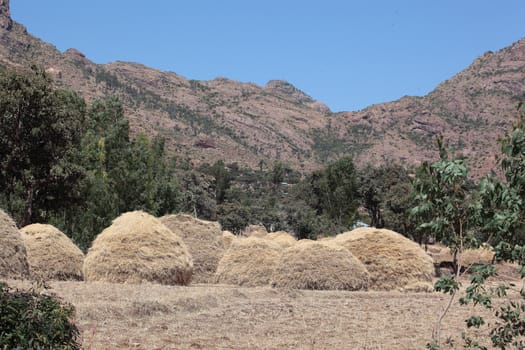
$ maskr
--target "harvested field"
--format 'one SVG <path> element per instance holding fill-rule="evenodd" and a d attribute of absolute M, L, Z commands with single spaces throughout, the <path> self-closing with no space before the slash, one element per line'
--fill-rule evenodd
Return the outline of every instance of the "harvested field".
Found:
<path fill-rule="evenodd" d="M 367 292 L 292 290 L 266 287 L 249 288 L 220 285 L 169 286 L 154 284 L 131 285 L 100 282 L 49 282 L 52 291 L 75 305 L 77 310 L 77 321 L 83 336 L 84 348 L 93 350 L 112 349 L 324 349 L 423 349 L 431 336 L 433 324 L 438 314 L 448 299 L 445 295 L 438 293 L 410 293 L 377 291 Z M 461 307 L 456 303 L 446 318 L 442 332 L 443 341 L 450 336 L 456 343 L 455 348 L 443 345 L 443 349 L 461 348 L 460 334 L 464 328 L 464 320 L 472 312 L 472 307 Z M 25 283 L 9 281 L 12 286 L 29 285 Z"/>

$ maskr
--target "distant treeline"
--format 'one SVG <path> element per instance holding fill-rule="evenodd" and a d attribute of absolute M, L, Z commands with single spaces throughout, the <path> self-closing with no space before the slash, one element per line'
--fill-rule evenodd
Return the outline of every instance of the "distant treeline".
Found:
<path fill-rule="evenodd" d="M 165 155 L 164 140 L 141 134 L 131 137 L 129 125 L 120 102 L 111 96 L 88 104 L 75 91 L 53 88 L 52 79 L 37 67 L 29 72 L 23 73 L 4 70 L 0 72 L 0 206 L 9 212 L 20 227 L 34 222 L 51 223 L 65 232 L 83 249 L 87 249 L 96 235 L 123 212 L 140 209 L 157 216 L 178 212 L 187 212 L 203 219 L 220 221 L 224 229 L 239 232 L 249 224 L 263 224 L 269 231 L 286 230 L 302 238 L 314 238 L 320 235 L 331 235 L 350 229 L 360 220 L 378 227 L 387 227 L 408 235 L 414 233 L 409 218 L 411 183 L 407 170 L 400 166 L 356 169 L 350 157 L 344 157 L 313 173 L 303 174 L 292 169 L 283 162 L 261 163 L 257 170 L 219 161 L 194 167 L 191 161 Z"/>

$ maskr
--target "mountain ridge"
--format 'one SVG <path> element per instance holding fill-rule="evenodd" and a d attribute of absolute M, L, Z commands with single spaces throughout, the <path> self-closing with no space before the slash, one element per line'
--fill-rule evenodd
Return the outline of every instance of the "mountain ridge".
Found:
<path fill-rule="evenodd" d="M 54 79 L 57 86 L 77 90 L 88 100 L 114 94 L 122 101 L 133 131 L 162 136 L 166 139 L 168 150 L 181 159 L 187 159 L 196 164 L 213 162 L 220 159 L 249 167 L 267 166 L 276 161 L 282 161 L 299 170 L 314 170 L 331 160 L 350 154 L 360 166 L 370 163 L 375 165 L 395 162 L 414 165 L 437 156 L 433 138 L 442 133 L 450 146 L 470 158 L 474 173 L 483 174 L 495 167 L 494 154 L 498 153 L 497 139 L 507 131 L 515 120 L 515 108 L 519 100 L 525 99 L 525 38 L 497 52 L 488 52 L 478 58 L 467 68 L 439 85 L 430 93 L 422 97 L 407 96 L 395 101 L 377 104 L 352 112 L 332 112 L 328 107 L 286 81 L 272 79 L 264 86 L 221 78 L 205 81 L 190 80 L 175 73 L 160 71 L 138 63 L 118 61 L 104 64 L 95 64 L 77 49 L 71 49 L 61 52 L 51 45 L 29 34 L 24 26 L 10 19 L 8 0 L 0 0 L 0 63 L 8 68 L 23 69 L 34 63 L 44 68 Z"/>

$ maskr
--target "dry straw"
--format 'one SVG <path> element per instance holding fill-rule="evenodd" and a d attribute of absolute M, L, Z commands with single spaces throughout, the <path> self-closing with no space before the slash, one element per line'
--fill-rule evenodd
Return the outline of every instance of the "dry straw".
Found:
<path fill-rule="evenodd" d="M 232 232 L 228 231 L 223 231 L 222 236 L 223 244 L 225 251 L 229 249 L 232 243 L 236 238 L 236 237 Z"/>
<path fill-rule="evenodd" d="M 52 225 L 38 224 L 32 224 L 20 229 L 26 245 L 29 265 L 31 275 L 45 280 L 82 280 L 83 276 L 82 269 L 84 256 L 81 250 L 63 233 Z"/>
<path fill-rule="evenodd" d="M 248 225 L 241 233 L 242 236 L 253 237 L 262 237 L 267 236 L 268 232 L 264 226 L 260 225 Z"/>
<path fill-rule="evenodd" d="M 12 278 L 16 279 L 21 278 L 25 278 L 29 276 L 29 267 L 27 259 L 26 247 L 19 231 L 11 217 L 2 210 L 0 208 L 0 278 Z"/>
<path fill-rule="evenodd" d="M 275 232 L 269 233 L 268 234 L 264 236 L 264 238 L 272 241 L 280 245 L 284 248 L 287 248 L 292 246 L 296 244 L 297 242 L 296 238 L 284 231 L 279 231 Z"/>
<path fill-rule="evenodd" d="M 423 282 L 419 281 L 407 285 L 400 289 L 405 292 L 429 293 L 434 291 L 434 287 L 432 283 L 428 282 Z"/>
<path fill-rule="evenodd" d="M 461 259 L 460 263 L 465 267 L 468 268 L 476 264 L 491 263 L 494 257 L 494 253 L 492 248 L 488 245 L 483 245 L 478 248 L 474 249 L 468 249 L 464 251 L 461 255 Z"/>
<path fill-rule="evenodd" d="M 139 211 L 125 213 L 115 220 L 112 225 L 99 234 L 87 254 L 84 263 L 84 276 L 87 281 L 101 281 L 123 283 L 134 283 L 151 282 L 170 285 L 186 285 L 190 283 L 193 269 L 192 258 L 181 238 L 170 230 L 156 218 L 146 213 Z"/>
<path fill-rule="evenodd" d="M 463 269 L 468 269 L 474 265 L 492 262 L 494 255 L 493 249 L 489 245 L 485 244 L 478 248 L 472 249 L 467 249 L 458 257 L 458 261 L 461 265 Z M 451 263 L 453 262 L 453 257 L 450 248 L 439 244 L 437 244 L 428 246 L 427 252 L 436 264 Z"/>
<path fill-rule="evenodd" d="M 272 285 L 278 287 L 300 289 L 327 290 L 367 290 L 369 283 L 369 274 L 364 265 L 345 248 L 337 245 L 307 240 L 303 240 L 284 250 L 280 258 L 272 280 Z"/>
<path fill-rule="evenodd" d="M 185 214 L 163 216 L 160 221 L 179 236 L 187 246 L 190 253 L 193 259 L 194 268 L 192 281 L 195 283 L 210 283 L 218 265 L 219 260 L 223 256 L 225 251 L 222 231 L 219 223 L 200 220 Z"/>
<path fill-rule="evenodd" d="M 220 261 L 215 277 L 215 283 L 231 284 L 243 286 L 261 286 L 269 284 L 280 256 L 283 250 L 280 245 L 266 239 L 255 237 L 234 239 L 228 250 Z"/>
<path fill-rule="evenodd" d="M 418 282 L 431 282 L 434 271 L 433 261 L 418 244 L 395 232 L 386 229 L 364 228 L 360 228 L 339 235 L 334 238 L 333 242 L 339 244 L 348 249 L 364 264 L 370 274 L 370 289 L 381 290 L 393 290 L 400 289 Z"/>

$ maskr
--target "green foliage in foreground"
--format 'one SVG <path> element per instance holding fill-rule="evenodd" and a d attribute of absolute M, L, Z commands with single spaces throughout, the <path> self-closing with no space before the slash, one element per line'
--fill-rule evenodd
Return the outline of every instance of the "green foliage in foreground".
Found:
<path fill-rule="evenodd" d="M 74 314 L 74 308 L 70 305 L 62 304 L 56 297 L 38 293 L 34 291 L 19 291 L 10 289 L 7 285 L 0 283 L 0 349 L 82 349 L 79 340 L 79 332 L 73 320 Z"/>
<path fill-rule="evenodd" d="M 88 107 L 79 95 L 71 91 L 54 88 L 51 79 L 41 70 L 35 68 L 29 73 L 0 71 L 0 207 L 6 209 L 20 227 L 35 222 L 54 224 L 71 237 L 83 250 L 87 249 L 96 235 L 121 213 L 133 210 L 144 210 L 156 215 L 162 215 L 176 210 L 179 204 L 179 189 L 174 174 L 173 163 L 165 158 L 164 141 L 159 138 L 152 140 L 141 133 L 131 140 L 129 124 L 120 102 L 113 97 L 95 101 Z"/>
<path fill-rule="evenodd" d="M 505 175 L 505 181 L 487 177 L 482 180 L 478 189 L 470 194 L 464 190 L 467 169 L 461 160 L 448 158 L 440 138 L 438 142 L 442 160 L 420 168 L 414 187 L 416 206 L 412 213 L 421 220 L 419 230 L 425 230 L 438 240 L 447 244 L 454 252 L 459 254 L 473 243 L 482 240 L 493 244 L 496 260 L 516 262 L 520 267 L 520 277 L 525 279 L 525 240 L 523 219 L 525 210 L 525 110 L 521 104 L 518 108 L 519 120 L 512 132 L 506 135 L 501 141 L 503 157 L 501 165 Z M 519 298 L 504 302 L 496 307 L 492 299 L 505 297 L 514 284 L 504 283 L 494 286 L 486 283 L 488 279 L 496 275 L 496 269 L 491 263 L 471 267 L 472 274 L 464 295 L 459 298 L 460 304 L 478 306 L 491 311 L 494 321 L 488 322 L 481 315 L 473 314 L 465 321 L 467 328 L 479 330 L 485 326 L 491 343 L 490 347 L 474 333 L 468 331 L 463 333 L 464 348 L 469 349 L 509 348 L 518 349 L 525 349 L 525 290 L 523 285 L 519 292 Z M 452 305 L 452 301 L 461 288 L 457 279 L 461 272 L 458 266 L 455 274 L 450 276 L 442 276 L 435 286 L 436 291 L 440 291 L 451 295 L 448 305 L 439 316 L 433 334 L 433 341 L 426 345 L 428 349 L 440 350 L 440 334 L 441 324 Z"/>

